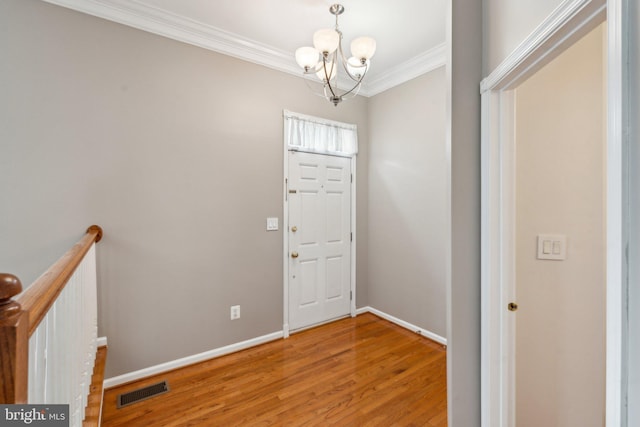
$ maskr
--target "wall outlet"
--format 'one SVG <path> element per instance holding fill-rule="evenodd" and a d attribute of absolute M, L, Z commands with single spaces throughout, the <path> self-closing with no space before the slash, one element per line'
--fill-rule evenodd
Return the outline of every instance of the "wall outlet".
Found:
<path fill-rule="evenodd" d="M 241 314 L 240 305 L 235 305 L 230 307 L 230 319 L 233 320 L 239 319 L 241 316 Z"/>

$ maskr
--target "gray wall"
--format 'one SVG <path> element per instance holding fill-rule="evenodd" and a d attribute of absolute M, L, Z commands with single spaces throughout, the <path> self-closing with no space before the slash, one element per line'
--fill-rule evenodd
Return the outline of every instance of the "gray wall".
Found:
<path fill-rule="evenodd" d="M 445 71 L 443 67 L 370 98 L 369 105 L 369 264 L 369 305 L 446 338 L 446 320 L 445 237 L 446 214 Z"/>
<path fill-rule="evenodd" d="M 282 217 L 282 109 L 290 110 L 358 124 L 362 159 L 367 159 L 367 99 L 356 98 L 337 107 L 311 94 L 300 78 L 34 0 L 3 0 L 0 4 L 0 94 L 0 196 L 0 271 L 16 274 L 28 285 L 80 237 L 86 227 L 96 222 L 105 229 L 105 238 L 98 244 L 100 335 L 109 336 L 108 377 L 248 339 L 282 329 L 282 232 L 265 232 L 266 216 Z M 358 160 L 358 306 L 366 305 L 367 251 L 367 164 Z M 242 305 L 242 319 L 229 321 L 229 305 Z"/>
<path fill-rule="evenodd" d="M 447 29 L 448 62 L 447 67 L 447 176 L 448 189 L 447 218 L 449 222 L 447 229 L 447 304 L 448 310 L 447 329 L 448 349 L 447 356 L 448 390 L 448 424 L 455 427 L 480 426 L 480 420 L 480 103 L 479 86 L 482 75 L 482 2 L 475 0 L 452 0 L 449 5 Z"/>
<path fill-rule="evenodd" d="M 516 89 L 516 300 L 518 304 L 516 336 L 516 426 L 521 427 L 553 426 L 574 427 L 602 427 L 604 420 L 605 398 L 605 263 L 605 201 L 606 123 L 604 25 L 600 25 L 539 71 Z M 562 234 L 567 236 L 567 258 L 563 261 L 537 260 L 537 234 Z"/>
<path fill-rule="evenodd" d="M 541 24 L 543 20 L 552 13 L 554 9 L 561 4 L 563 0 L 483 0 L 484 12 L 484 36 L 485 40 L 483 60 L 484 64 L 483 70 L 485 76 L 495 69 L 507 56 L 516 49 L 521 42 Z"/>

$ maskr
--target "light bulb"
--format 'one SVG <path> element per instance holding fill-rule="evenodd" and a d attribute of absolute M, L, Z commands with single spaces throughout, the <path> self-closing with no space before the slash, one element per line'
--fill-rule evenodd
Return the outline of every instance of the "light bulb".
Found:
<path fill-rule="evenodd" d="M 317 65 L 319 57 L 319 54 L 317 50 L 311 47 L 301 47 L 296 50 L 295 54 L 295 58 L 298 65 L 302 67 L 305 71 L 311 69 Z"/>
<path fill-rule="evenodd" d="M 363 59 L 367 60 L 371 58 L 374 54 L 376 50 L 376 42 L 373 38 L 367 37 L 360 37 L 353 40 L 351 44 L 351 51 L 353 56 L 361 60 Z"/>
<path fill-rule="evenodd" d="M 360 59 L 353 56 L 348 59 L 347 65 L 347 69 L 350 74 L 355 78 L 360 79 L 368 69 L 370 61 L 366 60 L 365 64 L 362 64 Z"/>
<path fill-rule="evenodd" d="M 315 32 L 313 38 L 313 43 L 315 48 L 322 54 L 330 54 L 334 52 L 337 48 L 340 40 L 340 36 L 335 30 L 331 29 L 322 29 Z"/>

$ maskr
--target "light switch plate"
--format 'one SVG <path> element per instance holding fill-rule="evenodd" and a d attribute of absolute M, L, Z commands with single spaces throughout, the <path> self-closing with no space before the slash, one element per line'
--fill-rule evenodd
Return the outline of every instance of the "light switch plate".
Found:
<path fill-rule="evenodd" d="M 565 260 L 566 258 L 567 247 L 565 235 L 537 235 L 537 259 L 544 260 Z"/>
<path fill-rule="evenodd" d="M 276 231 L 279 229 L 278 222 L 278 218 L 276 217 L 271 217 L 267 218 L 267 231 Z"/>

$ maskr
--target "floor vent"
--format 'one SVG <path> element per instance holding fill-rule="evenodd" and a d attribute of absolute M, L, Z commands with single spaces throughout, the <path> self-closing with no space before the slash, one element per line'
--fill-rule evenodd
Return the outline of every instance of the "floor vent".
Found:
<path fill-rule="evenodd" d="M 169 391 L 169 387 L 166 380 L 159 383 L 155 384 L 136 390 L 118 395 L 117 402 L 117 408 L 121 408 L 150 398 L 167 392 Z"/>

